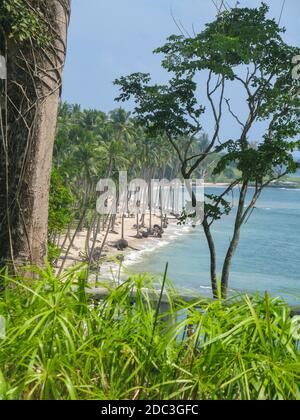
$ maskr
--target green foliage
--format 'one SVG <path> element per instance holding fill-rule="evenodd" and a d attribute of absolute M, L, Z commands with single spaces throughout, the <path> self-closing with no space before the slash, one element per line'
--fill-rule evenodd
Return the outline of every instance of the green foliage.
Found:
<path fill-rule="evenodd" d="M 150 136 L 143 125 L 122 108 L 115 109 L 107 114 L 97 110 L 82 110 L 79 105 L 71 105 L 67 103 L 60 104 L 55 145 L 54 144 L 53 168 L 50 196 L 49 232 L 49 241 L 58 246 L 65 242 L 59 233 L 66 230 L 67 225 L 72 229 L 80 223 L 79 230 L 89 227 L 95 220 L 97 194 L 96 187 L 100 179 L 110 178 L 114 180 L 118 187 L 119 171 L 127 171 L 129 181 L 134 178 L 143 178 L 149 182 L 154 178 L 160 178 L 164 175 L 172 179 L 177 177 L 179 170 L 178 159 L 175 152 L 170 147 L 165 135 L 159 134 Z M 200 137 L 195 143 L 198 149 L 206 141 L 205 137 Z"/>
<path fill-rule="evenodd" d="M 51 184 L 49 200 L 49 211 L 48 226 L 49 234 L 62 232 L 68 225 L 71 221 L 73 216 L 73 211 L 74 199 L 70 190 L 66 185 L 62 177 L 55 168 L 51 176 Z"/>
<path fill-rule="evenodd" d="M 300 398 L 300 365 L 299 342 L 292 321 L 289 308 L 279 299 L 258 296 L 252 298 L 241 296 L 226 303 L 197 299 L 189 303 L 182 302 L 170 285 L 165 291 L 170 305 L 169 320 L 165 313 L 158 316 L 152 297 L 160 295 L 149 275 L 136 275 L 117 288 L 110 290 L 107 297 L 95 305 L 91 305 L 84 288 L 85 270 L 74 269 L 58 279 L 53 276 L 52 268 L 34 271 L 39 281 L 32 282 L 27 278 L 9 278 L 3 272 L 6 288 L 0 299 L 0 314 L 6 318 L 6 338 L 0 341 L 0 398 L 8 400 L 19 399 L 56 399 L 60 400 L 81 399 L 220 399 L 235 400 L 242 399 L 295 400 Z"/>
<path fill-rule="evenodd" d="M 47 30 L 47 26 L 45 23 L 45 15 L 42 11 L 45 5 L 45 0 L 37 0 L 29 2 L 25 2 L 22 0 L 2 0 L 0 7 L 0 27 L 2 27 L 7 38 L 12 38 L 19 42 L 23 42 L 31 39 L 37 43 L 37 45 L 43 45 L 49 42 L 50 38 L 50 34 Z"/>
<path fill-rule="evenodd" d="M 241 228 L 251 215 L 256 203 L 265 187 L 289 173 L 295 173 L 300 166 L 295 160 L 293 153 L 300 148 L 300 82 L 292 77 L 292 63 L 295 56 L 300 55 L 300 49 L 285 43 L 282 37 L 284 31 L 275 20 L 268 17 L 269 7 L 263 2 L 259 8 L 232 8 L 219 14 L 214 21 L 206 25 L 205 29 L 191 37 L 172 35 L 163 46 L 154 52 L 163 55 L 162 66 L 171 74 L 169 82 L 165 86 L 150 85 L 150 75 L 137 73 L 115 80 L 121 92 L 117 100 L 126 101 L 132 98 L 135 102 L 134 113 L 149 129 L 166 133 L 171 145 L 179 156 L 182 174 L 186 178 L 192 178 L 211 153 L 217 153 L 220 157 L 213 168 L 212 176 L 217 178 L 229 172 L 234 176 L 228 188 L 218 196 L 208 196 L 204 208 L 204 230 L 210 248 L 212 289 L 215 289 L 216 276 L 214 272 L 217 265 L 213 236 L 210 230 L 213 222 L 230 213 L 231 206 L 225 199 L 225 195 L 231 192 L 235 185 L 241 184 L 232 235 L 223 265 L 221 282 L 223 295 L 227 293 L 231 263 L 239 242 Z M 202 129 L 202 120 L 206 117 L 213 121 L 215 125 L 206 149 L 200 153 L 190 156 L 182 141 L 183 137 L 193 139 Z M 223 119 L 226 104 L 229 116 L 239 125 L 239 133 L 236 138 L 227 139 L 221 138 Z M 243 104 L 239 103 L 237 111 L 232 108 L 230 98 L 225 97 L 233 87 L 241 89 L 241 98 L 245 98 Z M 260 138 L 251 139 L 253 127 L 262 126 Z M 204 107 L 198 91 L 205 94 L 208 107 Z M 206 84 L 202 87 L 200 82 L 205 78 Z M 246 117 L 239 111 L 246 110 Z M 254 186 L 253 191 L 248 190 L 250 185 Z M 183 222 L 187 215 L 183 213 Z"/>
<path fill-rule="evenodd" d="M 217 195 L 211 194 L 206 194 L 205 197 L 206 197 L 205 208 L 205 214 L 211 219 L 215 221 L 215 220 L 219 220 L 221 219 L 223 215 L 228 215 L 232 209 L 232 206 L 228 201 L 221 197 Z"/>
<path fill-rule="evenodd" d="M 259 8 L 234 8 L 222 13 L 201 32 L 193 37 L 171 35 L 165 45 L 154 52 L 163 54 L 162 66 L 173 75 L 168 84 L 164 86 L 150 85 L 150 75 L 136 73 L 119 79 L 114 82 L 120 86 L 121 94 L 117 99 L 123 101 L 133 98 L 136 104 L 135 111 L 136 116 L 152 129 L 166 131 L 172 145 L 179 154 L 182 149 L 181 134 L 192 137 L 201 129 L 201 122 L 209 110 L 216 125 L 215 131 L 208 143 L 208 152 L 214 152 L 218 157 L 210 175 L 215 179 L 231 178 L 232 181 L 244 182 L 246 187 L 251 183 L 257 187 L 251 203 L 253 207 L 261 191 L 267 184 L 287 173 L 295 173 L 299 167 L 292 153 L 300 148 L 300 111 L 299 81 L 293 79 L 291 74 L 293 57 L 300 54 L 299 48 L 288 45 L 282 39 L 283 30 L 274 19 L 267 18 L 268 6 L 263 3 Z M 240 86 L 246 96 L 244 107 L 250 111 L 245 121 L 233 112 L 230 106 L 230 100 L 223 97 L 224 91 L 229 91 L 233 83 Z M 219 140 L 225 101 L 231 115 L 241 127 L 241 134 L 236 139 L 224 140 L 216 147 L 216 140 Z M 215 198 L 213 206 L 210 201 L 206 206 L 206 216 L 215 220 L 228 213 L 229 209 L 222 197 Z M 211 107 L 207 109 L 199 102 L 196 93 L 200 73 L 207 78 L 206 93 Z M 189 176 L 198 170 L 199 163 L 204 164 L 209 159 L 209 155 L 197 160 L 185 157 L 181 159 L 182 168 L 186 172 L 187 162 L 192 163 Z M 266 128 L 259 139 L 251 140 L 251 129 L 263 120 Z M 177 85 L 181 87 L 179 93 L 173 87 Z M 282 174 L 276 173 L 278 167 L 282 168 Z"/>
<path fill-rule="evenodd" d="M 187 38 L 183 36 L 171 36 L 163 47 L 157 49 L 155 53 L 163 53 L 166 57 L 163 62 L 163 66 L 169 71 L 173 71 L 177 74 L 194 73 L 205 69 L 212 70 L 215 74 L 223 75 L 230 80 L 235 79 L 234 67 L 255 62 L 264 71 L 270 72 L 274 70 L 272 57 L 274 53 L 281 52 L 282 40 L 280 34 L 285 31 L 280 28 L 274 19 L 268 19 L 266 15 L 270 8 L 263 3 L 260 8 L 234 8 L 219 15 L 216 20 L 206 25 L 206 29 L 192 38 Z M 278 55 L 277 69 L 281 64 L 281 60 L 287 57 Z"/>
<path fill-rule="evenodd" d="M 160 176 L 162 172 L 175 172 L 176 177 L 178 170 L 178 160 L 174 152 L 169 146 L 167 139 L 163 135 L 149 136 L 142 125 L 121 107 L 106 114 L 96 110 L 81 110 L 79 106 L 65 103 L 60 105 L 57 134 L 54 151 L 54 167 L 56 171 L 62 178 L 64 184 L 68 186 L 75 200 L 75 212 L 80 211 L 82 207 L 88 207 L 91 212 L 96 208 L 96 199 L 95 188 L 100 178 L 112 178 L 118 181 L 119 171 L 124 170 L 128 172 L 128 179 L 138 177 Z"/>
<path fill-rule="evenodd" d="M 54 202 L 56 210 L 50 220 L 50 233 L 56 233 L 62 230 L 56 228 L 55 224 L 60 218 L 58 211 L 62 212 L 62 225 L 66 225 L 62 209 L 69 210 L 71 205 L 62 203 L 64 195 L 59 193 L 60 187 L 68 187 L 73 198 L 73 215 L 76 219 L 83 207 L 87 206 L 90 214 L 96 207 L 95 187 L 100 178 L 112 177 L 118 182 L 118 172 L 125 169 L 128 173 L 128 179 L 137 177 L 150 178 L 161 178 L 163 174 L 171 179 L 178 177 L 180 173 L 180 163 L 178 157 L 164 134 L 153 129 L 151 135 L 145 126 L 146 122 L 133 117 L 121 107 L 106 114 L 96 110 L 81 110 L 79 106 L 62 103 L 59 110 L 58 125 L 54 153 L 54 168 L 50 198 L 50 203 Z M 199 172 L 196 176 L 210 178 L 213 170 L 221 156 L 216 153 L 208 156 L 202 167 L 203 173 Z M 207 146 L 208 136 L 203 134 L 194 138 L 191 147 L 191 153 L 196 155 L 202 153 Z M 180 141 L 183 146 L 190 142 L 190 136 L 182 136 Z M 60 198 L 55 196 L 60 194 Z"/>
<path fill-rule="evenodd" d="M 197 100 L 195 95 L 196 89 L 195 76 L 200 72 L 211 72 L 208 81 L 212 82 L 212 75 L 223 77 L 229 88 L 231 83 L 239 83 L 248 96 L 245 104 L 249 109 L 249 116 L 243 127 L 241 136 L 234 140 L 224 141 L 221 146 L 216 147 L 216 152 L 222 152 L 223 156 L 214 170 L 214 175 L 221 175 L 233 162 L 240 172 L 242 180 L 260 183 L 267 177 L 272 178 L 274 174 L 274 167 L 281 165 L 289 173 L 295 172 L 299 166 L 294 160 L 292 152 L 299 148 L 300 116 L 300 96 L 295 93 L 299 87 L 299 82 L 291 78 L 292 57 L 300 54 L 299 48 L 287 45 L 282 38 L 283 29 L 272 19 L 267 18 L 268 6 L 263 4 L 258 8 L 234 8 L 219 15 L 215 21 L 206 25 L 206 29 L 193 37 L 171 36 L 166 44 L 154 52 L 165 55 L 161 65 L 174 75 L 167 86 L 149 85 L 151 76 L 139 73 L 121 78 L 114 83 L 120 86 L 121 94 L 117 99 L 123 101 L 133 97 L 136 103 L 135 112 L 139 119 L 156 129 L 166 131 L 173 139 L 173 146 L 180 135 L 192 135 L 201 129 L 201 118 L 207 111 Z M 256 149 L 252 148 L 248 138 L 251 127 L 259 121 L 266 121 L 269 125 L 266 131 L 258 141 L 259 145 Z M 222 88 L 220 84 L 215 87 L 215 92 Z M 216 104 L 212 115 L 216 117 Z M 247 72 L 247 77 L 243 78 L 243 72 Z M 175 87 L 180 86 L 179 93 Z"/>
<path fill-rule="evenodd" d="M 54 244 L 52 242 L 48 242 L 48 260 L 50 264 L 52 264 L 60 257 L 62 250 Z"/>
<path fill-rule="evenodd" d="M 265 180 L 275 176 L 275 168 L 279 166 L 283 167 L 287 173 L 295 173 L 300 166 L 298 162 L 294 158 L 292 152 L 296 151 L 300 145 L 300 141 L 289 142 L 276 139 L 265 138 L 264 142 L 258 144 L 256 148 L 250 147 L 246 147 L 240 142 L 230 140 L 215 149 L 218 153 L 226 151 L 214 169 L 213 174 L 216 175 L 226 171 L 230 164 L 235 163 L 237 168 L 243 179 L 261 184 Z"/>
<path fill-rule="evenodd" d="M 173 136 L 185 136 L 194 135 L 199 132 L 201 127 L 194 123 L 200 116 L 204 112 L 204 108 L 197 106 L 197 101 L 195 95 L 197 85 L 190 77 L 184 78 L 175 77 L 171 79 L 168 85 L 160 85 L 149 86 L 150 76 L 147 74 L 136 73 L 126 77 L 122 77 L 113 83 L 119 86 L 122 92 L 116 100 L 125 102 L 133 96 L 137 104 L 135 112 L 139 121 L 154 133 L 161 131 Z"/>

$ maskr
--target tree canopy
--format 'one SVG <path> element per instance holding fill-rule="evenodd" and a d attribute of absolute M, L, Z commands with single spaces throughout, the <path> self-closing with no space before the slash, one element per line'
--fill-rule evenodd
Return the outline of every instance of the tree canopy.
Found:
<path fill-rule="evenodd" d="M 177 153 L 181 163 L 181 171 L 184 178 L 190 178 L 211 153 L 223 153 L 214 170 L 214 174 L 218 175 L 234 165 L 237 169 L 237 175 L 225 192 L 218 196 L 207 196 L 208 201 L 203 225 L 211 253 L 212 279 L 213 289 L 216 290 L 216 252 L 210 229 L 213 222 L 229 212 L 231 208 L 225 197 L 238 184 L 241 188 L 233 235 L 223 267 L 222 279 L 223 293 L 227 293 L 230 266 L 239 240 L 241 227 L 251 213 L 264 187 L 290 173 L 295 173 L 300 166 L 292 153 L 300 148 L 300 105 L 299 80 L 292 77 L 293 59 L 300 54 L 300 49 L 286 44 L 283 39 L 284 30 L 275 20 L 268 17 L 269 8 L 263 2 L 259 8 L 235 8 L 219 13 L 214 21 L 207 24 L 203 31 L 191 37 L 173 35 L 169 37 L 166 44 L 154 51 L 163 55 L 162 65 L 170 74 L 169 84 L 160 86 L 151 83 L 151 75 L 138 73 L 122 77 L 115 81 L 121 92 L 117 99 L 124 102 L 133 97 L 135 104 L 134 114 L 152 131 L 162 130 Z M 214 122 L 214 129 L 210 135 L 206 148 L 194 156 L 189 149 L 196 134 L 201 133 L 203 119 L 209 116 Z M 221 138 L 221 130 L 225 111 L 239 127 L 239 135 L 234 138 Z M 230 94 L 233 85 L 238 86 L 241 92 L 241 98 L 245 97 L 243 106 L 247 111 L 246 119 L 239 110 L 233 109 Z M 260 138 L 253 137 L 252 129 L 260 123 L 265 124 Z M 182 134 L 191 137 L 187 148 L 182 145 Z M 207 107 L 197 87 L 204 88 Z M 205 75 L 206 82 L 203 87 L 199 81 L 199 74 Z M 245 206 L 246 195 L 251 194 L 250 204 Z M 252 184 L 255 188 L 252 193 L 249 188 Z"/>

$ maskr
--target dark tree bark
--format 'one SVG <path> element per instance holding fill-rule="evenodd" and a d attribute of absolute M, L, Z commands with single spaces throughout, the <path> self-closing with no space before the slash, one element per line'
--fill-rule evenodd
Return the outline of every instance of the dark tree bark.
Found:
<path fill-rule="evenodd" d="M 41 265 L 47 253 L 48 200 L 49 196 L 50 176 L 58 106 L 61 88 L 61 79 L 66 53 L 67 30 L 69 21 L 71 0 L 47 0 L 41 3 L 41 14 L 52 41 L 45 46 L 37 46 L 32 39 L 20 43 L 13 39 L 8 39 L 5 34 L 1 35 L 4 47 L 2 54 L 6 56 L 7 66 L 7 80 L 4 90 L 4 102 L 1 107 L 0 158 L 0 264 L 13 262 L 15 267 L 25 263 Z M 28 5 L 34 7 L 34 0 L 28 0 Z"/>
<path fill-rule="evenodd" d="M 239 242 L 240 238 L 241 228 L 243 223 L 244 207 L 247 193 L 248 189 L 248 183 L 249 182 L 245 181 L 242 186 L 240 194 L 239 202 L 237 212 L 234 229 L 233 236 L 229 245 L 226 256 L 224 261 L 221 280 L 222 293 L 222 297 L 225 298 L 227 297 L 230 271 L 232 263 L 233 258 Z"/>
<path fill-rule="evenodd" d="M 218 298 L 218 293 L 217 272 L 217 263 L 216 250 L 212 234 L 211 235 L 210 227 L 207 221 L 207 219 L 203 219 L 203 228 L 207 241 L 209 249 L 210 255 L 210 269 L 211 283 L 213 295 L 214 298 Z"/>

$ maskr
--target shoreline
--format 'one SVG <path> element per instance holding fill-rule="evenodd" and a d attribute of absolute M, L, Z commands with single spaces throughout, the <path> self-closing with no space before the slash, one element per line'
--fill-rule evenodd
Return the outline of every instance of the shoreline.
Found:
<path fill-rule="evenodd" d="M 158 250 L 171 245 L 174 240 L 184 235 L 187 235 L 193 228 L 190 226 L 181 226 L 177 225 L 177 219 L 173 218 L 168 218 L 169 222 L 168 226 L 164 231 L 162 238 L 149 237 L 141 240 L 135 239 L 136 248 L 128 248 L 123 252 L 121 264 L 117 262 L 109 262 L 102 265 L 102 273 L 100 273 L 100 278 L 105 278 L 107 275 L 111 280 L 112 274 L 114 278 L 118 276 L 120 280 L 126 271 L 130 272 L 130 267 L 143 261 L 146 256 L 158 251 Z"/>
<path fill-rule="evenodd" d="M 282 189 L 289 189 L 296 190 L 300 189 L 299 185 L 296 184 L 298 183 L 294 183 L 282 182 L 283 183 L 275 184 L 271 184 L 265 187 L 266 188 L 270 188 L 275 189 L 273 188 Z M 226 188 L 230 186 L 230 182 L 225 183 L 214 183 L 206 182 L 202 185 L 204 185 L 204 188 L 222 188 L 220 187 Z M 254 187 L 254 185 L 250 184 L 250 187 Z M 238 185 L 233 188 L 237 188 L 240 186 Z"/>
<path fill-rule="evenodd" d="M 92 232 L 87 242 L 88 229 L 84 229 L 77 234 L 73 244 L 67 256 L 64 268 L 66 270 L 77 264 L 79 264 L 87 260 L 86 251 L 88 241 L 90 250 L 94 242 L 94 256 L 103 246 L 101 258 L 96 264 L 99 264 L 99 274 L 91 273 L 91 277 L 97 277 L 98 281 L 102 281 L 106 280 L 110 281 L 114 279 L 114 275 L 120 275 L 120 268 L 132 265 L 145 254 L 152 252 L 164 246 L 168 245 L 170 240 L 177 230 L 182 229 L 182 232 L 186 232 L 189 226 L 178 226 L 176 217 L 167 217 L 168 226 L 163 229 L 162 237 L 156 237 L 150 236 L 146 238 L 137 239 L 136 217 L 126 217 L 124 220 L 124 238 L 128 243 L 128 247 L 122 250 L 117 249 L 116 244 L 121 238 L 122 224 L 120 218 L 117 218 L 114 227 L 114 231 L 110 230 L 108 234 L 106 232 L 107 228 L 98 233 L 96 241 Z M 149 224 L 149 214 L 145 215 L 144 227 L 140 227 L 140 231 L 146 231 Z M 161 224 L 160 216 L 152 215 L 152 226 Z M 56 265 L 58 270 L 61 262 L 65 255 L 63 251 Z M 67 241 L 64 247 L 64 252 L 69 247 L 70 241 Z M 69 237 L 73 237 L 75 231 L 71 229 Z M 104 246 L 103 241 L 107 234 L 107 237 Z M 59 246 L 63 245 L 60 240 Z"/>
<path fill-rule="evenodd" d="M 120 275 L 120 265 L 131 266 L 140 260 L 142 255 L 155 251 L 161 247 L 170 243 L 169 238 L 174 232 L 173 226 L 177 232 L 185 232 L 191 228 L 188 226 L 178 226 L 176 217 L 170 216 L 167 217 L 168 223 L 168 227 L 164 229 L 164 232 L 161 238 L 150 236 L 147 238 L 138 239 L 136 236 L 137 232 L 136 225 L 136 217 L 124 217 L 124 238 L 128 243 L 128 247 L 121 251 L 115 247 L 116 242 L 121 239 L 121 234 L 122 226 L 120 217 L 117 218 L 113 231 L 109 231 L 103 250 L 99 264 L 100 271 L 97 276 L 101 279 L 106 276 L 111 279 L 114 274 Z M 88 229 L 85 228 L 77 234 L 72 247 L 67 257 L 64 268 L 66 270 L 77 264 L 87 261 L 87 256 L 86 254 Z M 106 235 L 106 227 L 101 229 L 97 236 L 94 247 L 94 252 L 98 252 Z M 231 184 L 226 183 L 204 183 L 204 188 L 225 188 Z M 141 232 L 146 230 L 149 225 L 149 213 L 145 214 L 144 226 L 140 228 Z M 152 214 L 152 226 L 161 224 L 160 216 Z M 92 232 L 88 242 L 90 250 L 94 241 Z M 56 265 L 58 270 L 64 255 L 63 251 Z M 280 188 L 285 189 L 288 187 L 278 186 L 269 186 L 269 188 Z M 69 239 L 64 247 L 64 252 L 68 248 L 70 241 Z M 70 237 L 74 235 L 74 230 L 70 230 Z M 60 240 L 57 246 L 62 246 L 62 240 Z M 298 188 L 290 188 L 294 191 Z"/>

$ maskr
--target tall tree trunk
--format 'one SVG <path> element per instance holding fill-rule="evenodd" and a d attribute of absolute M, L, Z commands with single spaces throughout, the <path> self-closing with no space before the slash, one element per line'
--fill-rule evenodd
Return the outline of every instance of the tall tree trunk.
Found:
<path fill-rule="evenodd" d="M 237 212 L 236 218 L 232 240 L 231 240 L 224 262 L 222 272 L 221 282 L 222 292 L 222 297 L 226 298 L 228 293 L 229 277 L 231 267 L 233 258 L 237 247 L 239 242 L 244 210 L 245 201 L 248 189 L 248 183 L 249 182 L 245 181 L 242 186 Z"/>
<path fill-rule="evenodd" d="M 47 253 L 48 200 L 53 147 L 56 125 L 58 105 L 61 87 L 61 79 L 66 53 L 66 42 L 70 11 L 70 0 L 48 0 L 40 4 L 41 9 L 51 42 L 43 47 L 36 45 L 35 40 L 30 40 L 19 42 L 2 35 L 5 48 L 2 52 L 6 56 L 7 66 L 7 81 L 5 89 L 5 98 L 6 106 L 1 108 L 1 114 L 2 128 L 0 138 L 0 264 L 13 261 L 17 265 L 25 263 L 30 263 L 40 265 Z M 35 0 L 28 0 L 28 4 L 34 8 Z"/>
<path fill-rule="evenodd" d="M 210 272 L 212 292 L 214 298 L 218 298 L 217 272 L 216 271 L 217 269 L 216 250 L 212 234 L 210 228 L 209 224 L 206 218 L 204 218 L 202 225 L 207 241 L 209 249 L 210 255 Z M 189 192 L 192 202 L 193 206 L 196 206 L 197 200 L 195 193 L 192 188 Z M 184 167 L 181 169 L 184 180 L 190 180 L 190 178 L 187 174 Z M 185 185 L 188 187 L 189 189 L 189 185 Z"/>
<path fill-rule="evenodd" d="M 91 249 L 89 252 L 88 259 L 89 257 L 88 272 L 90 268 L 92 262 L 96 262 L 98 261 L 94 261 L 94 253 L 96 245 L 97 240 L 97 236 L 100 224 L 100 221 L 101 219 L 99 214 L 97 217 L 96 215 L 96 221 L 95 219 L 96 226 Z"/>
<path fill-rule="evenodd" d="M 210 268 L 211 284 L 213 295 L 214 298 L 218 298 L 218 291 L 217 276 L 216 255 L 216 251 L 214 242 L 207 219 L 204 219 L 202 226 L 206 237 L 209 248 L 210 256 Z"/>
<path fill-rule="evenodd" d="M 139 214 L 137 210 L 136 221 L 137 234 L 136 237 L 139 238 L 140 233 L 139 218 Z"/>
<path fill-rule="evenodd" d="M 209 224 L 206 218 L 204 218 L 202 225 L 207 241 L 209 247 L 210 255 L 210 272 L 212 292 L 214 298 L 218 298 L 218 291 L 217 276 L 216 269 L 217 271 L 216 258 L 216 250 L 212 234 L 211 233 Z M 186 186 L 189 190 L 189 192 L 193 206 L 196 207 L 197 199 L 194 190 L 189 188 L 189 184 L 186 184 Z M 181 170 L 184 180 L 190 180 L 190 178 L 186 172 L 186 168 L 182 167 Z"/>
<path fill-rule="evenodd" d="M 152 234 L 152 199 L 153 201 L 152 192 L 152 186 L 151 179 L 150 177 L 149 184 L 149 202 L 149 227 L 148 229 L 150 234 Z"/>
<path fill-rule="evenodd" d="M 121 221 L 122 225 L 121 226 L 121 239 L 124 240 L 124 220 L 125 216 L 126 215 L 122 214 Z"/>

